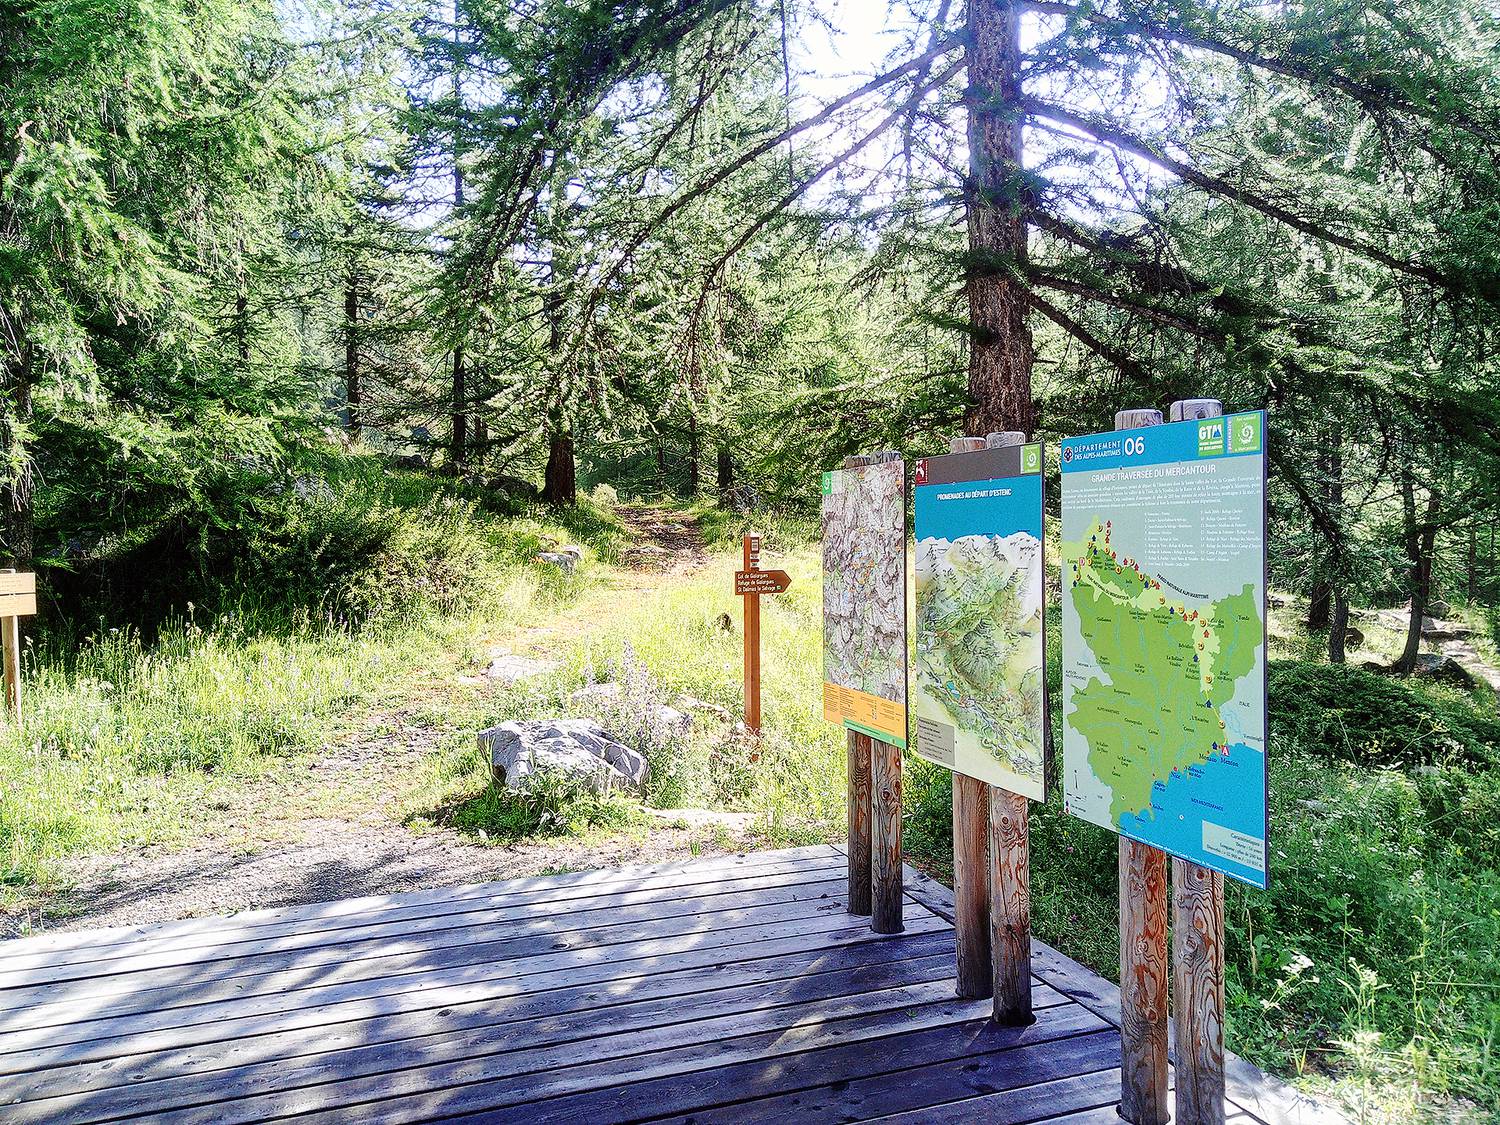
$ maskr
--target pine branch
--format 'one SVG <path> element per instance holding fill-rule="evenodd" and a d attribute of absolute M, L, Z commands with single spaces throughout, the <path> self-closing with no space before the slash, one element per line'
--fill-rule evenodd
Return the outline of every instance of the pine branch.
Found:
<path fill-rule="evenodd" d="M 1151 162 L 1209 193 L 1233 200 L 1308 236 L 1340 247 L 1399 273 L 1420 279 L 1442 288 L 1448 287 L 1450 281 L 1443 273 L 1424 263 L 1401 259 L 1367 242 L 1338 232 L 1296 213 L 1260 194 L 1169 155 L 1160 144 L 1128 131 L 1107 120 L 1074 112 L 1030 96 L 1021 98 L 1025 111 L 1078 130 L 1095 143 L 1114 147 Z"/>

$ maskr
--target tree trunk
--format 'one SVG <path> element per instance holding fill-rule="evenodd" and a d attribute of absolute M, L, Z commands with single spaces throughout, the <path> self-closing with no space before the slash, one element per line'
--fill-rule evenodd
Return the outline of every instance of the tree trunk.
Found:
<path fill-rule="evenodd" d="M 573 448 L 573 440 L 571 434 L 564 432 L 555 432 L 550 440 L 548 461 L 546 466 L 542 499 L 555 507 L 576 504 L 576 471 Z"/>
<path fill-rule="evenodd" d="M 1333 588 L 1332 583 L 1321 578 L 1314 586 L 1310 599 L 1306 622 L 1307 628 L 1313 632 L 1329 628 Z"/>
<path fill-rule="evenodd" d="M 455 474 L 461 473 L 467 454 L 467 376 L 463 335 L 464 325 L 459 323 L 453 349 L 451 380 L 451 410 L 450 469 Z M 462 13 L 458 0 L 454 0 L 452 38 L 454 45 L 452 84 L 455 105 L 452 138 L 452 180 L 455 212 L 461 210 L 465 202 L 464 178 L 461 162 L 462 146 L 461 137 L 463 108 L 464 104 L 458 48 L 460 41 L 459 25 Z"/>
<path fill-rule="evenodd" d="M 1328 647 L 1328 659 L 1331 664 L 1344 664 L 1346 659 L 1346 643 L 1348 628 L 1349 608 L 1347 600 L 1341 589 L 1334 588 L 1332 595 L 1333 604 Z"/>
<path fill-rule="evenodd" d="M 1022 171 L 1023 119 L 1017 107 L 1021 92 L 1020 8 L 1011 0 L 968 0 L 968 134 L 971 170 L 965 188 L 969 247 L 964 280 L 970 320 L 969 387 L 970 404 L 965 417 L 965 433 L 980 436 L 992 431 L 1019 430 L 1031 435 L 1037 426 L 1030 382 L 1035 351 L 1027 320 L 1028 301 L 1020 275 L 1027 256 L 1027 228 L 1023 207 L 1028 189 Z"/>
<path fill-rule="evenodd" d="M 475 417 L 471 421 L 469 451 L 471 458 L 477 458 L 482 469 L 490 436 L 487 422 L 483 418 Z"/>
<path fill-rule="evenodd" d="M 1403 651 L 1394 668 L 1400 674 L 1410 674 L 1415 668 L 1422 637 L 1422 624 L 1430 597 L 1433 554 L 1436 537 L 1436 528 L 1433 522 L 1438 504 L 1437 490 L 1429 490 L 1424 523 L 1416 523 L 1414 486 L 1408 475 L 1403 482 L 1403 499 L 1405 506 L 1406 526 L 1403 538 L 1408 564 L 1408 581 L 1411 593 L 1411 602 L 1407 637 Z"/>
<path fill-rule="evenodd" d="M 716 481 L 720 502 L 726 501 L 734 485 L 733 463 L 728 446 L 720 446 L 717 451 L 717 468 Z"/>
<path fill-rule="evenodd" d="M 1477 530 L 1471 522 L 1467 530 L 1466 587 L 1466 605 L 1472 607 L 1478 598 L 1478 557 Z"/>
<path fill-rule="evenodd" d="M 358 441 L 361 436 L 360 406 L 362 399 L 359 340 L 359 277 L 356 265 L 351 261 L 347 277 L 344 297 L 345 337 L 346 430 L 352 440 Z"/>
<path fill-rule="evenodd" d="M 467 456 L 467 415 L 465 411 L 467 395 L 464 347 L 461 341 L 454 344 L 452 361 L 450 467 L 454 474 L 460 473 Z"/>
<path fill-rule="evenodd" d="M 688 499 L 694 499 L 698 496 L 701 453 L 701 444 L 696 413 L 696 406 L 694 405 L 688 419 L 688 469 L 686 491 Z"/>

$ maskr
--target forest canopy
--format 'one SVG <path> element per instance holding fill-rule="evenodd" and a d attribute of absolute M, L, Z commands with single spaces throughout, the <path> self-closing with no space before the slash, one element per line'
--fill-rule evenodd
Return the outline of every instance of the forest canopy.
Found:
<path fill-rule="evenodd" d="M 815 470 L 863 448 L 932 451 L 955 433 L 1019 428 L 1045 438 L 1105 428 L 1115 409 L 1201 395 L 1271 411 L 1277 581 L 1312 597 L 1314 624 L 1346 619 L 1350 599 L 1412 603 L 1411 663 L 1446 549 L 1466 556 L 1468 595 L 1495 595 L 1497 307 L 1500 302 L 1500 103 L 1497 16 L 1480 0 L 1263 4 L 1249 0 L 898 0 L 881 16 L 814 0 L 540 0 L 477 4 L 61 0 L 0 10 L 0 537 L 8 557 L 58 579 L 170 548 L 191 554 L 216 534 L 254 521 L 257 496 L 297 481 L 310 451 L 345 443 L 448 474 L 487 494 L 573 504 L 580 487 L 807 506 Z M 836 44 L 879 26 L 883 55 L 842 78 Z M 1330 656 L 1341 660 L 1343 628 L 1330 629 Z"/>

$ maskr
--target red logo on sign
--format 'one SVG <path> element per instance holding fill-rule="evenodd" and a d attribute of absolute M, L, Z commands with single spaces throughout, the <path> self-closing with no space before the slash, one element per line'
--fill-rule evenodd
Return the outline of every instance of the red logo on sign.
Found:
<path fill-rule="evenodd" d="M 914 479 L 915 483 L 919 485 L 927 483 L 927 462 L 925 458 L 917 461 L 915 470 Z"/>

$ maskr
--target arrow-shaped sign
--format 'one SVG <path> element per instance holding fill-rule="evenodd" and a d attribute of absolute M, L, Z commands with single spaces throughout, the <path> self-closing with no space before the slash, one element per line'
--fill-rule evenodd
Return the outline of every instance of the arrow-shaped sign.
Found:
<path fill-rule="evenodd" d="M 735 572 L 735 595 L 777 594 L 786 591 L 790 584 L 790 576 L 784 570 L 741 570 Z"/>

